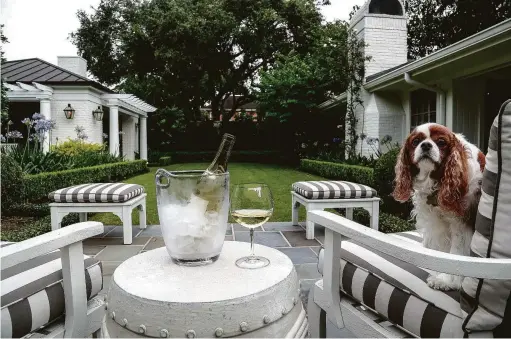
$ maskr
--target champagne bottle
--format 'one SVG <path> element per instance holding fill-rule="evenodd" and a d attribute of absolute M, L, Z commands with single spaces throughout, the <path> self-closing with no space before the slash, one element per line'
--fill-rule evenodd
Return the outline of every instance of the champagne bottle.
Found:
<path fill-rule="evenodd" d="M 224 173 L 227 171 L 227 167 L 229 159 L 233 146 L 235 142 L 235 138 L 232 134 L 224 133 L 221 143 L 214 159 L 207 169 L 204 172 L 203 176 L 207 176 L 211 175 Z"/>
<path fill-rule="evenodd" d="M 221 143 L 214 159 L 198 180 L 195 195 L 209 202 L 207 210 L 210 211 L 215 211 L 219 206 L 218 198 L 221 197 L 222 187 L 218 184 L 218 180 L 223 180 L 218 176 L 228 171 L 227 170 L 228 162 L 235 140 L 234 136 L 226 133 L 223 136 Z M 214 191 L 218 189 L 218 193 Z"/>

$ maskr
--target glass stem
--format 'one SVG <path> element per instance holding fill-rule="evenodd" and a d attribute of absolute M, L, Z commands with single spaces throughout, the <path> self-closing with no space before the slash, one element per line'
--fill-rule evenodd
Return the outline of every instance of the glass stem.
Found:
<path fill-rule="evenodd" d="M 254 249 L 254 230 L 252 227 L 250 230 L 251 252 L 251 257 L 254 257 L 255 256 Z"/>

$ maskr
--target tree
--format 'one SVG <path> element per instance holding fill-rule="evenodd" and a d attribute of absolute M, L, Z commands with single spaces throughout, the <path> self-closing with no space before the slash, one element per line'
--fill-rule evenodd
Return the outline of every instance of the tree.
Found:
<path fill-rule="evenodd" d="M 408 35 L 409 57 L 413 59 L 424 56 L 463 39 L 511 17 L 511 1 L 507 0 L 410 0 L 406 1 L 408 17 Z"/>
<path fill-rule="evenodd" d="M 80 27 L 70 36 L 81 56 L 87 60 L 91 72 L 102 82 L 112 85 L 118 85 L 118 89 L 133 92 L 159 107 L 175 107 L 182 110 L 187 122 L 200 119 L 200 107 L 207 102 L 211 102 L 213 117 L 219 118 L 223 104 L 232 93 L 237 95 L 231 112 L 223 113 L 224 121 L 229 119 L 238 107 L 251 99 L 250 87 L 260 69 L 268 68 L 274 63 L 277 52 L 285 54 L 292 50 L 304 51 L 312 44 L 313 32 L 321 23 L 321 16 L 317 6 L 326 1 L 301 0 L 102 0 L 97 9 L 90 15 L 83 11 L 78 12 Z"/>
<path fill-rule="evenodd" d="M 1 120 L 3 121 L 8 120 L 8 99 L 5 85 L 3 79 L 0 79 L 0 87 L 1 85 L 0 91 L 1 95 L 0 100 L 0 108 Z M 6 43 L 8 43 L 8 39 L 5 37 L 3 33 L 4 25 L 0 25 L 0 41 L 2 45 L 0 53 L 0 61 L 2 64 L 6 61 L 4 55 L 4 48 L 3 48 Z"/>

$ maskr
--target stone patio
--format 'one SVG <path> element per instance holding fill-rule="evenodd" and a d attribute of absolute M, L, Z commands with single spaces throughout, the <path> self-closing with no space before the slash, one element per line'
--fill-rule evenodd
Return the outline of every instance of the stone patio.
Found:
<path fill-rule="evenodd" d="M 324 238 L 324 229 L 318 228 L 315 233 L 317 239 L 307 240 L 305 236 L 305 225 L 295 226 L 288 222 L 269 222 L 256 230 L 255 239 L 256 243 L 275 248 L 288 255 L 294 264 L 300 281 L 301 295 L 305 305 L 310 287 L 320 276 L 317 269 L 318 253 Z M 144 231 L 137 227 L 133 227 L 133 243 L 129 245 L 123 245 L 122 226 L 105 226 L 105 232 L 101 235 L 88 239 L 84 241 L 84 250 L 85 254 L 93 256 L 102 261 L 104 273 L 104 288 L 102 294 L 107 293 L 111 277 L 114 271 L 122 262 L 136 254 L 164 246 L 160 225 L 150 225 Z M 238 224 L 230 224 L 227 230 L 225 238 L 226 241 L 239 241 L 250 242 L 249 231 L 245 228 Z"/>

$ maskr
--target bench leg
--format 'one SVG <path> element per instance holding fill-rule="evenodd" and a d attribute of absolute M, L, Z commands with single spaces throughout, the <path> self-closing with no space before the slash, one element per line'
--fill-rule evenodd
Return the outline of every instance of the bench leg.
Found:
<path fill-rule="evenodd" d="M 310 338 L 326 338 L 326 312 L 317 305 L 314 300 L 314 284 L 310 289 L 308 299 L 308 304 L 307 309 L 310 333 Z"/>
<path fill-rule="evenodd" d="M 131 213 L 132 209 L 128 206 L 124 206 L 122 209 L 122 216 L 123 230 L 124 244 L 132 244 L 132 218 Z"/>
<path fill-rule="evenodd" d="M 376 201 L 372 203 L 372 209 L 371 214 L 370 227 L 373 229 L 378 230 L 379 214 L 379 201 Z"/>
<path fill-rule="evenodd" d="M 293 194 L 292 197 L 292 224 L 298 226 L 299 224 L 299 217 L 298 219 L 299 213 L 298 213 L 299 211 L 300 203 L 296 201 L 296 200 Z"/>
<path fill-rule="evenodd" d="M 83 213 L 79 213 L 79 221 L 82 222 L 88 221 L 87 220 L 87 212 L 81 212 Z"/>
<path fill-rule="evenodd" d="M 315 224 L 312 222 L 308 220 L 306 222 L 306 239 L 310 239 L 308 240 L 314 239 Z M 307 213 L 310 210 L 323 210 L 323 208 L 308 208 L 308 206 L 306 206 Z"/>
<path fill-rule="evenodd" d="M 145 229 L 147 227 L 146 220 L 146 200 L 144 199 L 138 207 L 137 207 L 139 211 L 139 217 L 140 227 L 141 229 Z"/>
<path fill-rule="evenodd" d="M 353 220 L 353 208 L 346 208 L 345 211 L 345 215 L 347 219 L 352 220 Z"/>
<path fill-rule="evenodd" d="M 71 212 L 63 212 L 56 207 L 52 207 L 50 210 L 51 216 L 51 226 L 52 230 L 56 230 L 61 228 L 61 223 L 64 217 L 70 213 Z"/>

